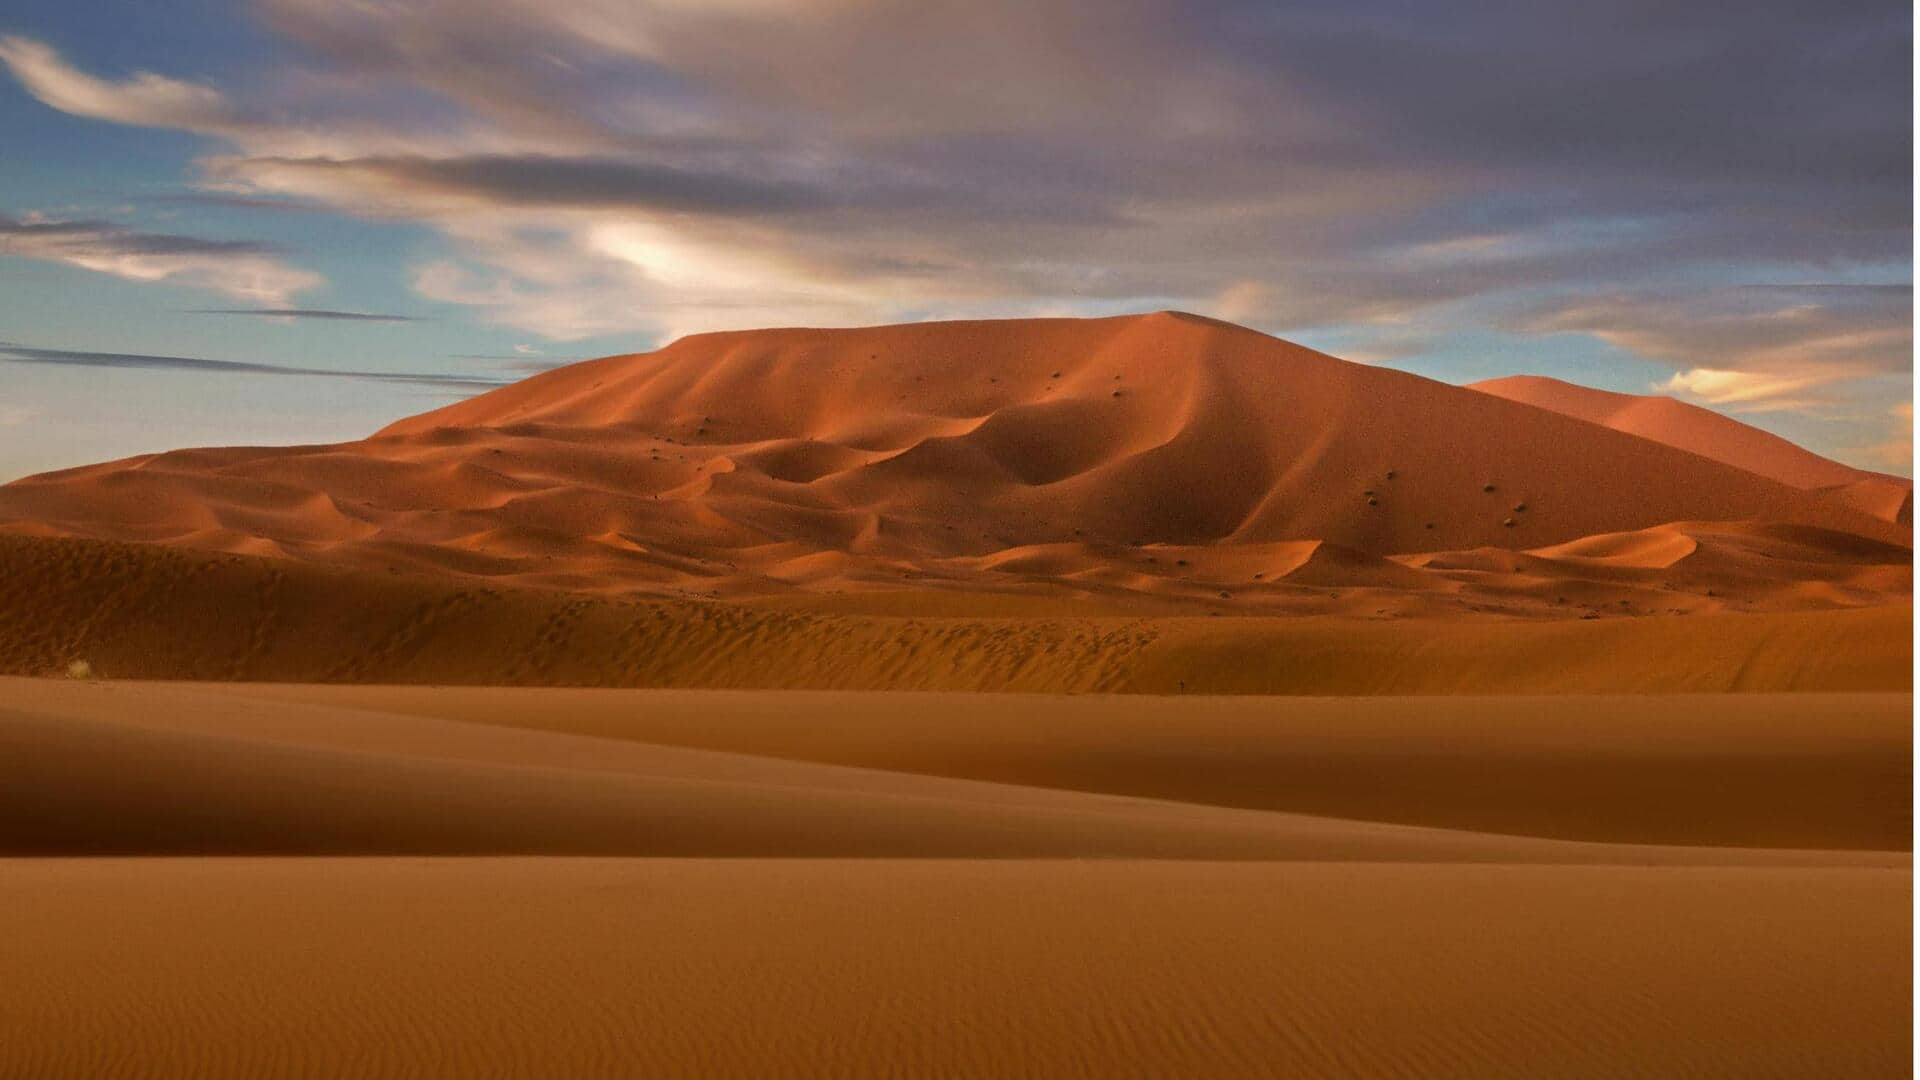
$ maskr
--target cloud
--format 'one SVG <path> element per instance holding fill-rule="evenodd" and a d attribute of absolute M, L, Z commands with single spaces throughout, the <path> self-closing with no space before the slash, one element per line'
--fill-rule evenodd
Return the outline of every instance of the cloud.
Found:
<path fill-rule="evenodd" d="M 221 140 L 202 166 L 203 197 L 250 205 L 311 205 L 434 228 L 450 249 L 410 268 L 415 292 L 556 340 L 763 325 L 1172 307 L 1214 311 L 1277 332 L 1313 331 L 1380 359 L 1410 356 L 1451 334 L 1495 325 L 1531 334 L 1589 334 L 1671 367 L 1701 393 L 1737 393 L 1718 373 L 1737 373 L 1743 402 L 1784 401 L 1892 369 L 1909 336 L 1892 325 L 1911 300 L 1727 292 L 1740 278 L 1837 282 L 1911 260 L 1910 12 L 1890 3 L 1757 0 L 1735 21 L 1709 6 L 1618 0 L 1579 4 L 1350 5 L 1339 0 L 990 0 L 955 6 L 899 0 L 737 0 L 733 2 L 252 0 L 261 23 L 290 44 L 290 62 L 230 93 L 155 74 L 104 82 L 17 38 L 1 57 L 36 97 L 76 114 L 178 127 Z"/>
<path fill-rule="evenodd" d="M 313 309 L 268 308 L 264 309 L 192 309 L 186 313 L 193 314 L 343 321 L 406 322 L 421 321 L 419 317 L 395 314 L 355 312 Z"/>
<path fill-rule="evenodd" d="M 1910 474 L 1914 457 L 1914 411 L 1912 402 L 1902 402 L 1889 409 L 1883 422 L 1888 433 L 1883 441 L 1852 452 L 1860 461 Z"/>
<path fill-rule="evenodd" d="M 1779 411 L 1834 400 L 1830 388 L 1852 380 L 1910 373 L 1912 349 L 1912 291 L 1910 286 L 1777 284 L 1707 289 L 1620 293 L 1564 300 L 1532 312 L 1518 322 L 1523 329 L 1546 333 L 1576 331 L 1589 334 L 1648 359 L 1672 364 L 1681 370 L 1655 389 L 1738 411 Z"/>
<path fill-rule="evenodd" d="M 480 206 L 563 208 L 621 208 L 713 214 L 775 213 L 826 206 L 833 196 L 825 186 L 713 170 L 707 171 L 648 162 L 601 158 L 522 154 L 432 158 L 408 156 L 345 159 L 264 157 L 217 162 L 220 174 L 267 188 L 320 195 L 344 189 L 376 195 L 382 203 L 401 205 L 465 200 Z"/>
<path fill-rule="evenodd" d="M 1652 384 L 1651 389 L 1676 396 L 1690 398 L 1706 404 L 1738 411 L 1759 412 L 1804 408 L 1810 401 L 1809 393 L 1842 377 L 1827 371 L 1795 375 L 1779 375 L 1706 368 L 1693 368 L 1673 375 L 1664 382 Z"/>
<path fill-rule="evenodd" d="M 53 220 L 34 215 L 16 219 L 0 214 L 0 254 L 66 264 L 135 281 L 162 282 L 204 289 L 238 299 L 266 305 L 285 306 L 294 295 L 325 284 L 320 276 L 285 263 L 272 246 L 246 241 L 213 240 L 179 235 L 146 233 L 108 222 Z"/>
<path fill-rule="evenodd" d="M 0 428 L 20 426 L 45 414 L 45 410 L 37 405 L 0 405 Z"/>
<path fill-rule="evenodd" d="M 195 357 L 38 348 L 0 342 L 0 362 L 116 369 L 142 369 L 244 375 L 289 376 L 363 380 L 387 383 L 426 385 L 462 389 L 487 389 L 507 384 L 510 380 L 471 374 L 390 372 L 283 366 Z"/>
<path fill-rule="evenodd" d="M 68 65 L 53 47 L 22 36 L 0 37 L 0 59 L 29 93 L 51 107 L 75 115 L 134 125 L 214 132 L 231 129 L 239 116 L 220 90 L 143 71 L 117 83 L 94 78 Z"/>

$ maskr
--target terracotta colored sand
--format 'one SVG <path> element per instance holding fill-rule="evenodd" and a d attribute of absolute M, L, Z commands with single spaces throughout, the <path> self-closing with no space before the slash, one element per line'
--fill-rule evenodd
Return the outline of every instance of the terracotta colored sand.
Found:
<path fill-rule="evenodd" d="M 178 450 L 0 486 L 0 1055 L 3 1076 L 1902 1076 L 1911 1068 L 1911 484 L 1829 462 L 1713 413 L 1527 380 L 1466 389 L 1354 364 L 1209 319 L 1160 315 L 717 334 L 556 370 L 338 446 Z"/>
<path fill-rule="evenodd" d="M 0 938 L 4 1057 L 15 1074 L 45 1077 L 472 1076 L 760 1076 L 1039 1075 L 1059 1077 L 1236 1076 L 1907 1076 L 1909 1061 L 1906 870 L 1047 861 L 363 859 L 52 860 L 0 863 L 0 916 L 36 930 Z"/>
<path fill-rule="evenodd" d="M 1907 690 L 1912 672 L 1911 605 L 1744 614 L 1709 607 L 1679 616 L 1643 590 L 1616 584 L 1588 596 L 1608 618 L 1516 619 L 1466 611 L 1397 619 L 1353 616 L 1238 617 L 1072 604 L 1044 598 L 914 592 L 792 597 L 773 605 L 619 599 L 469 583 L 440 576 L 375 574 L 278 560 L 205 554 L 156 546 L 0 536 L 0 673 L 60 674 L 77 658 L 109 678 L 474 684 L 1315 694 L 1835 690 Z M 1736 597 L 1699 598 L 1703 605 L 1732 604 Z"/>
<path fill-rule="evenodd" d="M 1857 469 L 1815 455 L 1788 441 L 1715 412 L 1666 397 L 1622 394 L 1593 389 L 1542 376 L 1513 376 L 1471 384 L 1472 389 L 1572 416 L 1691 452 L 1802 489 L 1815 490 L 1885 520 L 1912 523 L 1912 483 L 1911 479 Z"/>
<path fill-rule="evenodd" d="M 335 446 L 183 450 L 35 477 L 0 487 L 0 528 L 21 534 L 160 543 L 390 573 L 413 572 L 604 594 L 746 598 L 901 590 L 1197 611 L 1449 615 L 1487 611 L 1556 619 L 1618 613 L 1619 603 L 1659 610 L 1796 610 L 1881 603 L 1911 595 L 1911 527 L 1842 499 L 1558 412 L 1382 368 L 1353 364 L 1222 322 L 1163 313 L 1111 319 L 935 323 L 848 330 L 773 330 L 692 336 L 654 353 L 581 362 L 388 427 L 373 438 Z M 1563 545 L 1607 537 L 1562 558 Z"/>
<path fill-rule="evenodd" d="M 1908 695 L 1657 698 L 1630 701 L 1199 699 L 452 690 L 0 680 L 0 846 L 64 857 L 0 861 L 0 966 L 0 1073 L 40 1076 L 477 1075 L 1367 1075 L 1904 1075 L 1909 1039 Z"/>

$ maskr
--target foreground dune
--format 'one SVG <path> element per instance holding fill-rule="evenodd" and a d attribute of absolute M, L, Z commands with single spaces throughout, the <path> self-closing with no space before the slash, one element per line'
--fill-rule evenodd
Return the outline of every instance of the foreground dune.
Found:
<path fill-rule="evenodd" d="M 1907 694 L 1557 700 L 1092 698 L 110 683 L 8 679 L 0 682 L 0 855 L 0 875 L 0 969 L 0 1074 L 43 1076 L 476 1075 L 1614 1076 L 1905 1075 L 1910 1040 Z"/>
<path fill-rule="evenodd" d="M 1905 870 L 1052 861 L 488 859 L 87 859 L 0 862 L 0 918 L 34 931 L 0 936 L 0 1057 L 9 1073 L 44 1077 L 334 1075 L 899 1076 L 1900 1076 L 1908 1074 L 1908 880 Z"/>
<path fill-rule="evenodd" d="M 245 709 L 248 731 L 263 733 L 268 708 L 283 704 L 379 714 L 383 739 L 403 730 L 402 716 L 975 781 L 1471 831 L 1600 842 L 1759 847 L 1904 850 L 1910 845 L 1911 697 L 1905 694 L 1706 695 L 1398 698 L 1300 698 L 651 691 L 260 684 L 210 685 L 129 688 L 137 700 L 184 694 L 200 704 L 169 712 Z M 112 691 L 61 695 L 68 709 L 87 701 L 94 716 L 124 715 Z"/>
<path fill-rule="evenodd" d="M 109 683 L 0 678 L 0 743 L 12 774 L 0 791 L 0 852 L 231 853 L 259 852 L 893 856 L 1051 856 L 1671 862 L 1685 848 L 1685 861 L 1815 859 L 1819 851 L 1904 851 L 1909 845 L 1909 695 L 1743 695 L 1578 699 L 1264 699 L 753 693 Z"/>

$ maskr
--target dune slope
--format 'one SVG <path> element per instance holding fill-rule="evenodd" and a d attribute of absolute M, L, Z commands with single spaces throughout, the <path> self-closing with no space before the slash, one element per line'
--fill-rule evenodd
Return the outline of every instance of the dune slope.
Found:
<path fill-rule="evenodd" d="M 362 859 L 70 859 L 0 862 L 0 918 L 36 931 L 0 936 L 0 1069 L 31 1077 L 252 1077 L 287 1072 L 368 1076 L 897 1076 L 903 1073 L 1075 1077 L 1214 1076 L 1906 1076 L 1910 1067 L 1906 870 L 1053 861 Z"/>
<path fill-rule="evenodd" d="M 1476 382 L 1468 388 L 1574 417 L 1688 451 L 1798 488 L 1822 490 L 1841 502 L 1885 520 L 1912 523 L 1912 482 L 1907 478 L 1857 469 L 1812 453 L 1787 440 L 1721 414 L 1665 396 L 1625 394 L 1581 386 L 1545 376 L 1521 375 Z"/>
<path fill-rule="evenodd" d="M 1078 600 L 1116 597 L 1235 607 L 1339 610 L 1355 592 L 1448 601 L 1471 585 L 1391 558 L 1481 548 L 1521 550 L 1686 521 L 1805 526 L 1910 548 L 1910 529 L 1815 492 L 1553 411 L 1391 370 L 1354 364 L 1225 323 L 1163 312 L 1139 317 L 935 323 L 842 330 L 776 330 L 696 335 L 649 354 L 580 362 L 392 425 L 367 440 L 329 446 L 184 450 L 33 477 L 0 488 L 0 527 L 16 533 L 159 543 L 384 571 L 392 568 L 578 591 L 735 597 L 877 589 L 1036 593 Z M 1878 586 L 1814 598 L 1814 605 L 1884 601 Z"/>
<path fill-rule="evenodd" d="M 1406 699 L 1370 702 L 535 691 L 116 683 L 0 679 L 0 855 L 0 878 L 0 993 L 0 1074 L 60 1077 L 683 1075 L 1414 1076 L 1905 1075 L 1911 1030 L 1906 696 L 1565 701 Z"/>

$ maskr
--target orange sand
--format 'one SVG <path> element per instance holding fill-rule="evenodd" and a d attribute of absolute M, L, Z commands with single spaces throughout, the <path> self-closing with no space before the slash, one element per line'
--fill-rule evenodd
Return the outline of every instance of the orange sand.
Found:
<path fill-rule="evenodd" d="M 108 678 L 538 685 L 1268 694 L 1555 693 L 1910 689 L 1912 665 L 1911 605 L 1757 613 L 1741 610 L 1745 595 L 1692 596 L 1693 609 L 1671 607 L 1629 578 L 1569 590 L 1594 618 L 1518 618 L 1456 607 L 1400 618 L 1377 616 L 1372 605 L 1342 615 L 1213 617 L 1188 607 L 1072 604 L 1043 597 L 893 591 L 821 596 L 804 594 L 756 604 L 622 599 L 472 583 L 439 575 L 394 575 L 145 545 L 0 536 L 0 673 L 55 675 L 79 658 Z M 1626 558 L 1647 558 L 1628 537 Z"/>
<path fill-rule="evenodd" d="M 933 323 L 851 330 L 774 330 L 692 336 L 653 353 L 582 362 L 392 425 L 370 439 L 333 446 L 183 450 L 28 478 L 0 488 L 0 528 L 16 533 L 158 543 L 392 573 L 413 572 L 602 594 L 738 598 L 894 590 L 1271 613 L 1448 614 L 1488 609 L 1548 618 L 1611 612 L 1620 598 L 1654 609 L 1799 609 L 1883 603 L 1911 596 L 1911 525 L 1787 481 L 1553 411 L 1387 369 L 1353 364 L 1225 323 L 1163 312 L 1113 319 Z M 1651 530 L 1659 542 L 1567 561 L 1551 554 L 1584 538 Z"/>
<path fill-rule="evenodd" d="M 0 784 L 0 1076 L 256 1077 L 265 1075 L 1904 1076 L 1911 1065 L 1911 484 L 1841 466 L 1699 409 L 1523 379 L 1467 389 L 1343 361 L 1210 319 L 1160 315 L 717 334 L 559 369 L 337 446 L 182 450 L 29 478 L 1 489 Z M 85 660 L 95 679 L 30 678 Z"/>
<path fill-rule="evenodd" d="M 1092 698 L 133 684 L 0 679 L 0 852 L 63 857 L 0 860 L 0 968 L 0 1073 L 40 1076 L 475 1075 L 880 1075 L 931 1072 L 1066 1075 L 1905 1075 L 1909 1037 L 1908 695 L 1535 700 Z"/>
<path fill-rule="evenodd" d="M 1564 414 L 1698 454 L 1798 488 L 1818 491 L 1883 520 L 1912 524 L 1912 481 L 1908 478 L 1860 470 L 1817 456 L 1779 437 L 1738 422 L 1724 415 L 1663 396 L 1621 394 L 1585 387 L 1542 376 L 1513 376 L 1471 384 L 1472 389 Z"/>

